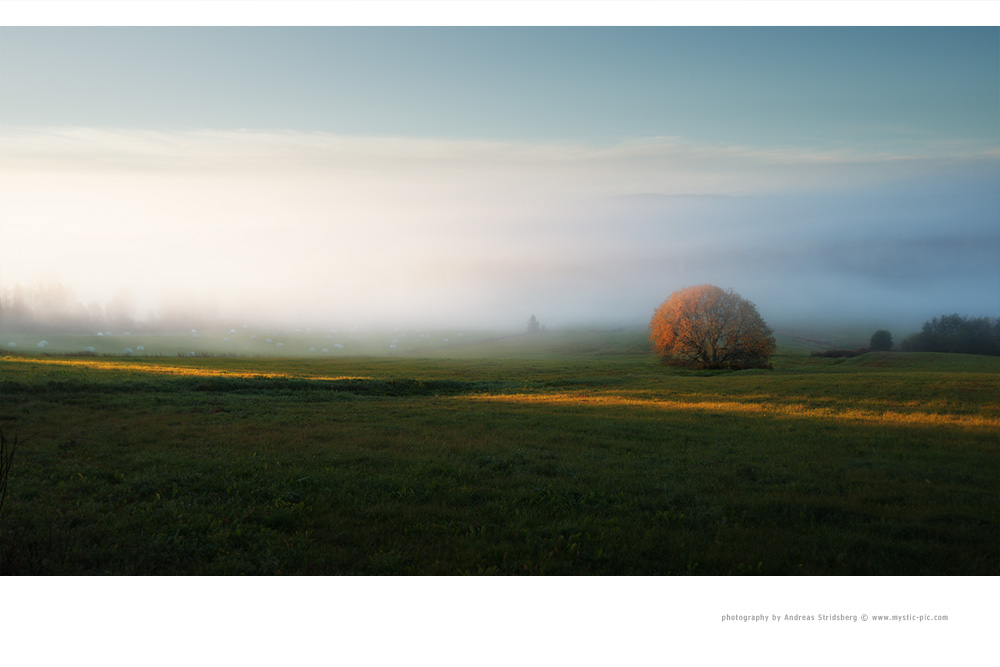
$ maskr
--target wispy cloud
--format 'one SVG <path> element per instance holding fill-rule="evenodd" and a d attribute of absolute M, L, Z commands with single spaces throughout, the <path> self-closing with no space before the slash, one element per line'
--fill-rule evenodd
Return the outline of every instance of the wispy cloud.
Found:
<path fill-rule="evenodd" d="M 511 183 L 524 187 L 539 181 L 561 193 L 614 195 L 641 192 L 755 194 L 808 189 L 832 189 L 905 176 L 946 163 L 996 160 L 1000 150 L 983 150 L 970 144 L 943 144 L 920 154 L 786 148 L 762 149 L 736 145 L 696 144 L 672 137 L 642 138 L 602 147 L 575 144 L 480 141 L 428 138 L 343 136 L 326 133 L 238 131 L 167 132 L 84 128 L 51 128 L 47 129 L 9 129 L 0 135 L 0 167 L 19 169 L 149 170 L 166 172 L 215 170 L 239 173 L 349 173 L 386 182 L 402 179 L 439 183 L 444 188 L 477 182 L 498 187 Z"/>

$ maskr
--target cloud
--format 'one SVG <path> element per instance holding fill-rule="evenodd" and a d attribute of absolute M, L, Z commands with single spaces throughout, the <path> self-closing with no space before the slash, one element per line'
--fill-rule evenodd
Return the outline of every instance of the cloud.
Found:
<path fill-rule="evenodd" d="M 1000 159 L 1000 150 L 983 151 L 961 144 L 940 145 L 921 155 L 898 155 L 847 150 L 763 149 L 743 146 L 697 144 L 670 137 L 643 138 L 603 147 L 561 143 L 532 143 L 396 137 L 356 137 L 317 132 L 206 131 L 168 132 L 84 128 L 10 129 L 0 135 L 0 168 L 24 170 L 151 171 L 159 173 L 195 172 L 347 174 L 384 183 L 403 180 L 442 190 L 475 185 L 497 189 L 516 184 L 520 190 L 547 189 L 555 194 L 608 195 L 653 192 L 664 194 L 721 193 L 740 195 L 809 190 L 828 190 L 903 177 L 949 165 L 975 164 Z"/>

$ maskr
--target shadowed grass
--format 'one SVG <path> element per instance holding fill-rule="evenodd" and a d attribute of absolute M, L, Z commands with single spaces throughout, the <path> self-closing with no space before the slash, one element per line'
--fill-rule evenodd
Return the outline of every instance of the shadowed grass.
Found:
<path fill-rule="evenodd" d="M 106 360 L 84 366 L 23 357 L 0 360 L 0 418 L 34 437 L 18 454 L 0 538 L 24 545 L 18 561 L 5 563 L 6 573 L 367 574 L 997 574 L 999 569 L 998 370 L 994 361 L 948 355 L 871 355 L 854 363 L 781 357 L 774 372 L 696 373 L 666 369 L 647 356 L 601 355 L 520 359 L 359 359 L 344 361 L 202 359 Z"/>

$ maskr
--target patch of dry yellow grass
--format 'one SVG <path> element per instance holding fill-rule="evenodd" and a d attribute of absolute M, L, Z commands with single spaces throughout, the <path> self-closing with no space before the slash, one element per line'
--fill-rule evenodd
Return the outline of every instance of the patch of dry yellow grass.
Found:
<path fill-rule="evenodd" d="M 564 393 L 522 394 L 491 395 L 484 394 L 456 397 L 455 400 L 467 400 L 540 405 L 559 405 L 589 407 L 634 408 L 681 412 L 686 411 L 743 415 L 775 416 L 808 419 L 821 419 L 873 423 L 912 425 L 941 425 L 1000 430 L 1000 418 L 981 415 L 966 415 L 946 414 L 917 411 L 907 412 L 862 410 L 857 408 L 811 407 L 803 404 L 772 402 L 764 400 L 679 400 L 659 398 L 640 398 L 614 394 L 584 394 Z"/>
<path fill-rule="evenodd" d="M 371 378 L 359 376 L 335 376 L 295 374 L 283 372 L 266 372 L 258 370 L 219 369 L 200 366 L 170 365 L 158 362 L 154 364 L 88 358 L 84 359 L 67 359 L 7 358 L 6 362 L 55 365 L 80 369 L 107 371 L 120 371 L 193 377 L 265 378 L 303 379 L 332 381 L 337 380 L 363 380 Z"/>

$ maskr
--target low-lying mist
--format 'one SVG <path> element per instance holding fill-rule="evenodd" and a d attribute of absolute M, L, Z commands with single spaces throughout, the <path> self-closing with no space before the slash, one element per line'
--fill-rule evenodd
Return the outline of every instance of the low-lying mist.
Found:
<path fill-rule="evenodd" d="M 703 282 L 734 289 L 756 304 L 771 325 L 859 322 L 911 329 L 941 313 L 1000 315 L 1000 171 L 995 155 L 894 159 L 698 147 L 662 138 L 605 148 L 427 140 L 353 139 L 320 134 L 187 133 L 183 134 L 64 130 L 7 135 L 0 173 L 5 193 L 0 270 L 4 329 L 32 320 L 54 326 L 194 328 L 228 326 L 439 328 L 522 330 L 531 314 L 551 328 L 644 326 L 657 306 L 674 290 Z"/>

